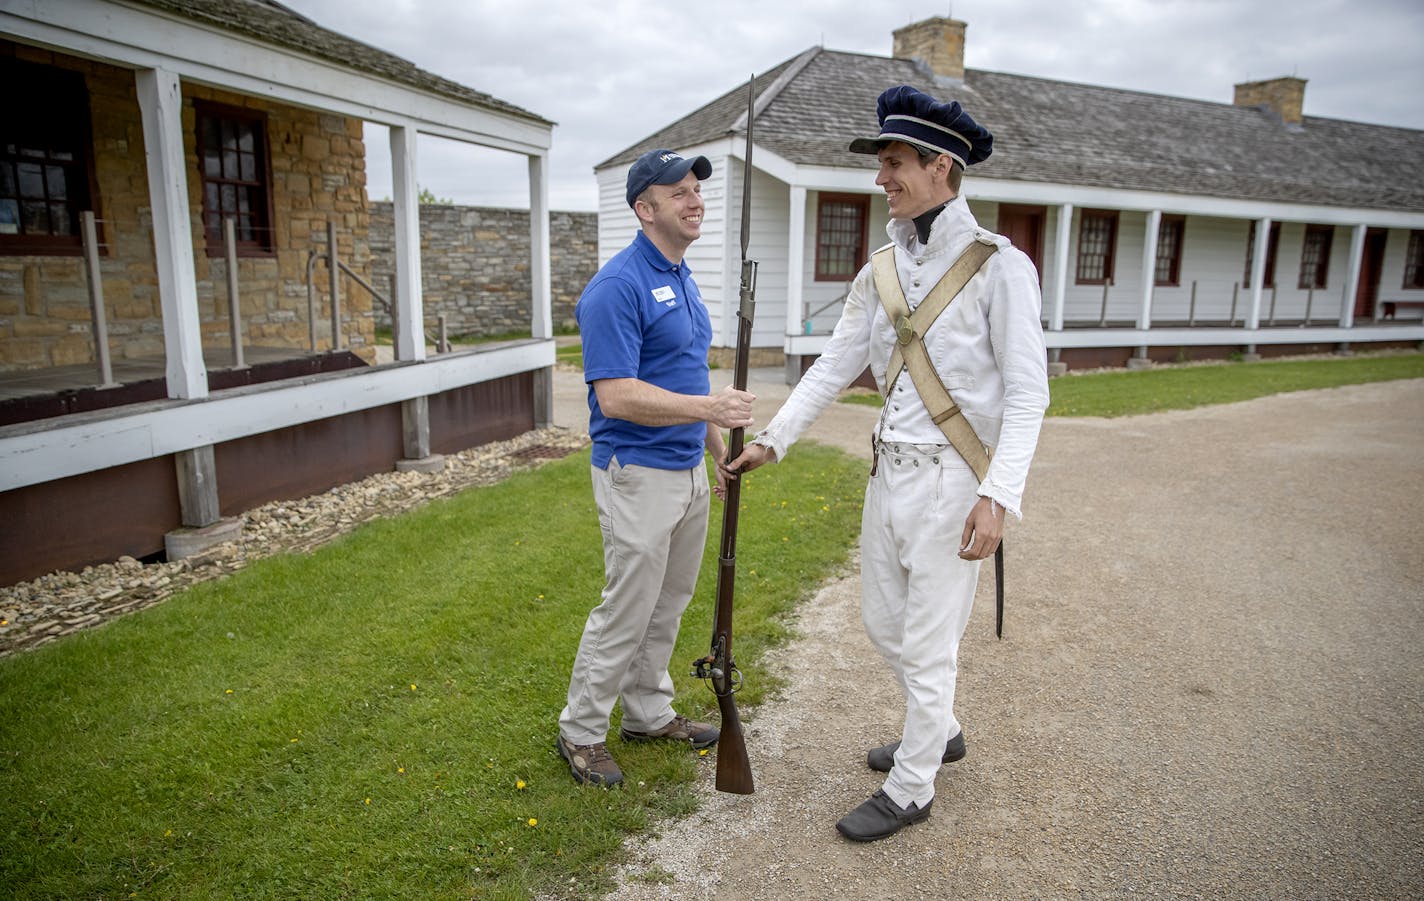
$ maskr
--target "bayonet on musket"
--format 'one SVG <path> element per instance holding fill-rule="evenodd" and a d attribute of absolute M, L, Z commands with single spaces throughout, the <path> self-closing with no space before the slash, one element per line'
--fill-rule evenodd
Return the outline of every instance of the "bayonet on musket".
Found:
<path fill-rule="evenodd" d="M 717 697 L 722 718 L 721 733 L 717 746 L 716 789 L 728 793 L 749 794 L 754 791 L 752 774 L 734 694 L 741 686 L 741 676 L 732 657 L 732 622 L 740 485 L 740 478 L 727 481 L 719 561 L 713 631 L 710 654 L 694 662 L 693 674 L 706 679 Z M 754 314 L 757 262 L 748 258 L 750 228 L 753 131 L 755 80 L 754 74 L 749 82 L 742 192 L 740 300 L 738 311 L 738 334 L 732 386 L 743 391 L 747 389 L 750 343 Z M 729 434 L 727 461 L 736 459 L 744 449 L 744 428 L 733 428 Z"/>

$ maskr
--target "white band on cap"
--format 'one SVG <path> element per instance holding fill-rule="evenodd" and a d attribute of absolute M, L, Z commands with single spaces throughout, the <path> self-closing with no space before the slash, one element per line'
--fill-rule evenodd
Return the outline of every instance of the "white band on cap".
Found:
<path fill-rule="evenodd" d="M 911 122 L 948 134 L 971 148 L 973 143 L 962 135 L 950 129 L 924 119 L 902 114 L 888 115 L 885 121 L 900 120 Z M 882 137 L 886 136 L 882 132 Z"/>
<path fill-rule="evenodd" d="M 961 167 L 967 169 L 968 165 L 960 155 L 944 148 L 928 144 L 921 138 L 893 132 L 883 132 L 874 140 L 878 141 L 898 141 L 927 149 L 935 153 L 942 153 L 949 156 L 959 163 Z"/>

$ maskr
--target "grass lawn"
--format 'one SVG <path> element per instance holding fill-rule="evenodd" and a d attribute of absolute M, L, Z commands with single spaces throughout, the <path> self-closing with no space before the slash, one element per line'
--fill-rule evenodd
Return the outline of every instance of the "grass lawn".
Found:
<path fill-rule="evenodd" d="M 601 549 L 585 451 L 492 487 L 473 489 L 395 519 L 379 521 L 308 555 L 272 558 L 97 629 L 0 661 L 0 884 L 15 898 L 526 898 L 540 892 L 586 897 L 605 889 L 622 841 L 657 815 L 687 815 L 693 808 L 692 781 L 710 777 L 713 757 L 699 759 L 686 748 L 625 745 L 613 732 L 609 743 L 630 780 L 625 790 L 576 787 L 552 746 L 581 626 L 602 585 Z M 767 649 L 787 639 L 785 614 L 844 560 L 858 533 L 864 466 L 830 449 L 807 447 L 794 467 L 770 467 L 745 482 L 739 539 L 737 657 L 747 680 L 741 703 L 753 705 L 773 689 L 760 664 Z M 715 721 L 715 697 L 687 671 L 709 642 L 722 505 L 715 501 L 703 574 L 672 665 L 680 711 Z"/>
<path fill-rule="evenodd" d="M 1048 416 L 1122 416 L 1240 401 L 1282 392 L 1314 389 L 1388 380 L 1424 377 L 1424 353 L 1362 355 L 1332 359 L 1288 360 L 1172 367 L 1134 371 L 1098 372 L 1054 378 L 1049 381 L 1051 399 Z M 842 402 L 879 406 L 882 400 L 877 393 L 859 390 L 842 396 Z"/>
<path fill-rule="evenodd" d="M 584 452 L 486 488 L 473 489 L 395 519 L 375 522 L 312 554 L 269 559 L 91 631 L 0 661 L 0 885 L 14 898 L 467 898 L 590 897 L 606 889 L 623 840 L 660 816 L 693 812 L 692 781 L 710 778 L 711 761 L 679 748 L 623 744 L 612 729 L 610 745 L 629 778 L 624 790 L 576 787 L 552 746 L 578 636 L 602 584 L 601 548 Z M 738 565 L 737 656 L 747 680 L 741 703 L 752 706 L 776 689 L 763 669 L 765 653 L 788 639 L 786 614 L 844 560 L 858 533 L 864 465 L 830 449 L 799 447 L 796 466 L 763 468 L 744 483 Z M 1052 414 L 1112 416 L 1246 399 L 1280 391 L 1424 376 L 1424 353 L 1160 369 L 1054 378 Z M 715 698 L 686 673 L 709 639 L 722 506 L 714 501 L 703 572 L 672 666 L 682 712 L 715 720 Z"/>

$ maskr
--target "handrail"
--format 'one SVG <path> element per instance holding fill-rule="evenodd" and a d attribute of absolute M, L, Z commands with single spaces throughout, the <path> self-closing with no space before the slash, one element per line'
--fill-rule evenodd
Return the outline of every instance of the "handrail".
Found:
<path fill-rule="evenodd" d="M 382 306 L 391 320 L 393 337 L 398 337 L 399 322 L 395 312 L 396 280 L 392 275 L 389 299 L 339 257 L 336 248 L 334 220 L 328 220 L 328 242 L 325 254 L 315 249 L 309 251 L 306 272 L 312 350 L 316 351 L 316 305 L 313 278 L 316 261 L 325 255 L 331 279 L 332 317 L 332 351 L 339 349 L 339 293 L 335 272 L 344 273 L 370 294 L 372 298 Z M 446 331 L 445 314 L 437 315 L 438 330 L 435 334 L 423 329 L 423 337 L 436 348 L 436 353 L 448 353 L 451 349 Z"/>
<path fill-rule="evenodd" d="M 807 314 L 803 320 L 804 330 L 806 334 L 811 334 L 810 330 L 812 321 L 819 313 L 824 311 L 839 303 L 844 303 L 848 298 L 851 289 L 853 285 L 853 281 L 845 282 L 845 288 L 843 292 L 834 298 Z"/>

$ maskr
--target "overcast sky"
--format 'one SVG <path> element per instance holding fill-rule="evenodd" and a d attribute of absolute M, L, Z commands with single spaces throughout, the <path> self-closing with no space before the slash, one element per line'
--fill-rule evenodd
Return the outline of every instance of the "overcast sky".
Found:
<path fill-rule="evenodd" d="M 749 0 L 680 4 L 647 0 L 282 0 L 319 24 L 403 57 L 424 69 L 509 102 L 556 122 L 550 155 L 551 203 L 555 210 L 596 210 L 593 166 L 739 84 L 812 46 L 889 56 L 894 29 L 935 15 L 966 21 L 966 67 L 1231 103 L 1234 83 L 1293 75 L 1306 80 L 1305 115 L 1424 129 L 1424 1 L 1408 0 L 1111 0 L 1067 4 L 1061 0 L 964 0 L 940 4 L 878 0 L 802 0 L 780 4 Z M 526 159 L 423 136 L 418 146 L 419 182 L 438 196 L 462 203 L 528 207 Z M 367 126 L 368 192 L 376 200 L 390 195 L 390 171 L 386 131 Z"/>

